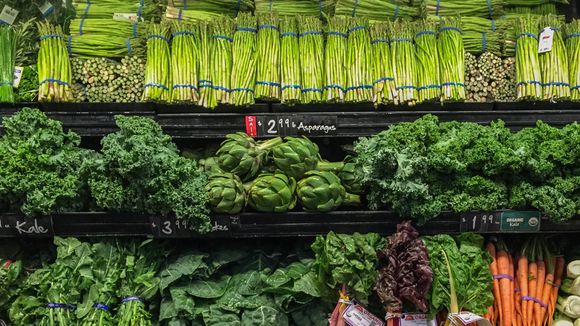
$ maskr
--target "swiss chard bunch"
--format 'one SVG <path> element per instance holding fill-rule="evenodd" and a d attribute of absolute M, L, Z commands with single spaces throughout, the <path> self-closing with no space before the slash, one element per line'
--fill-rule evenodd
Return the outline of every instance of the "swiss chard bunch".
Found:
<path fill-rule="evenodd" d="M 95 152 L 80 148 L 80 136 L 73 132 L 64 132 L 61 122 L 50 119 L 43 113 L 36 109 L 25 108 L 12 116 L 3 120 L 4 134 L 0 140 L 0 160 L 3 164 L 0 170 L 0 211 L 20 211 L 28 216 L 43 215 L 65 211 L 78 211 L 87 205 L 87 165 L 98 156 Z"/>
<path fill-rule="evenodd" d="M 5 313 L 8 308 L 10 303 L 18 293 L 20 288 L 18 283 L 22 276 L 22 261 L 16 261 L 6 260 L 0 259 L 0 318 L 5 317 Z"/>
<path fill-rule="evenodd" d="M 207 178 L 204 172 L 199 170 L 195 161 L 181 156 L 170 136 L 166 135 L 155 121 L 144 117 L 136 117 L 116 116 L 117 125 L 120 130 L 104 137 L 102 141 L 102 158 L 96 162 L 89 180 L 90 189 L 99 207 L 110 210 L 167 215 L 173 213 L 180 219 L 188 219 L 201 232 L 210 231 L 208 197 L 205 189 Z"/>

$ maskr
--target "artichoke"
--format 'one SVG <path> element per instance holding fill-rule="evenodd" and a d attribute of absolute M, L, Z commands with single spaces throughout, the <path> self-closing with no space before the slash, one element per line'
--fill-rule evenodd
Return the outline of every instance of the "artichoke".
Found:
<path fill-rule="evenodd" d="M 221 173 L 225 172 L 220 168 L 216 157 L 209 157 L 204 159 L 200 159 L 198 163 L 201 169 L 202 170 L 208 173 Z"/>
<path fill-rule="evenodd" d="M 227 135 L 225 139 L 216 153 L 218 165 L 222 170 L 233 173 L 240 177 L 244 181 L 248 181 L 257 175 L 265 161 L 268 152 L 270 148 L 282 143 L 282 139 L 278 137 L 276 138 L 261 142 L 257 142 L 252 138 L 241 132 Z"/>
<path fill-rule="evenodd" d="M 275 166 L 289 176 L 299 179 L 302 178 L 307 171 L 316 169 L 321 170 L 332 170 L 339 169 L 343 166 L 341 162 L 333 163 L 322 161 L 319 153 L 319 149 L 317 145 L 305 137 L 300 138 L 290 137 L 286 137 L 284 143 L 273 148 L 271 152 L 272 158 Z"/>
<path fill-rule="evenodd" d="M 285 212 L 294 208 L 297 200 L 295 195 L 296 185 L 295 179 L 279 172 L 273 173 L 264 173 L 257 177 L 252 183 L 248 191 L 248 204 L 259 212 L 273 212 L 280 213 Z"/>
<path fill-rule="evenodd" d="M 211 173 L 206 188 L 208 193 L 210 206 L 213 212 L 227 214 L 236 214 L 241 212 L 245 204 L 245 193 L 243 184 L 239 178 L 239 177 L 231 173 Z"/>
<path fill-rule="evenodd" d="M 362 192 L 362 185 L 358 179 L 357 180 L 356 167 L 352 156 L 347 156 L 344 161 L 343 167 L 338 171 L 337 175 L 340 179 L 342 184 L 345 188 L 347 192 L 354 194 L 360 195 Z"/>
<path fill-rule="evenodd" d="M 305 210 L 309 211 L 324 212 L 328 212 L 336 209 L 342 205 L 356 205 L 360 204 L 360 196 L 347 193 L 338 176 L 332 172 L 328 171 L 318 171 L 314 170 L 306 173 L 305 178 L 299 181 L 297 187 L 297 195 Z"/>

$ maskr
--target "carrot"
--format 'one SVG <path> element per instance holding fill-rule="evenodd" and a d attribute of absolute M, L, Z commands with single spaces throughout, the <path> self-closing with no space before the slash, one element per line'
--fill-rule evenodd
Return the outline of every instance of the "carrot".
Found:
<path fill-rule="evenodd" d="M 545 281 L 546 272 L 546 268 L 545 261 L 541 259 L 537 262 L 538 268 L 537 287 L 534 296 L 537 300 L 541 300 L 540 298 L 542 295 L 543 288 Z M 541 326 L 541 321 L 540 317 L 542 308 L 538 302 L 535 302 L 533 310 L 534 316 L 534 322 L 536 326 Z"/>
<path fill-rule="evenodd" d="M 528 297 L 528 260 L 525 254 L 525 249 L 523 249 L 522 253 L 518 259 L 517 274 L 517 280 L 520 290 L 521 297 Z M 525 307 L 526 302 L 520 299 L 519 303 L 522 316 L 522 320 L 521 325 L 527 325 L 527 310 Z"/>
<path fill-rule="evenodd" d="M 556 259 L 555 269 L 554 276 L 554 284 L 551 291 L 551 295 L 549 301 L 548 319 L 547 322 L 551 326 L 553 322 L 553 317 L 555 312 L 556 302 L 558 295 L 558 291 L 561 284 L 565 266 L 565 261 L 563 256 L 557 256 Z"/>
<path fill-rule="evenodd" d="M 514 315 L 515 318 L 516 316 L 516 310 L 514 309 L 515 303 L 515 290 L 514 273 L 514 269 L 513 260 L 512 256 L 508 253 L 508 260 L 509 264 L 508 269 L 510 278 L 508 279 L 510 283 L 510 300 L 509 300 L 511 307 L 510 311 L 511 310 Z M 516 323 L 517 319 L 512 317 L 510 324 L 513 326 L 518 326 Z"/>
<path fill-rule="evenodd" d="M 513 301 L 512 298 L 513 291 L 510 280 L 507 278 L 501 278 L 499 281 L 500 288 L 502 316 L 501 325 L 504 326 L 511 326 L 512 316 L 512 309 L 511 305 Z M 504 249 L 500 249 L 497 253 L 497 268 L 500 275 L 509 275 L 509 255 Z"/>
<path fill-rule="evenodd" d="M 492 259 L 490 266 L 491 273 L 494 277 L 493 283 L 493 291 L 495 299 L 494 305 L 495 303 L 497 308 L 495 322 L 496 324 L 499 316 L 500 324 L 503 320 L 502 315 L 502 306 L 500 289 L 499 284 L 499 280 L 495 278 L 495 276 L 499 274 L 497 266 L 496 254 L 496 250 L 495 245 L 491 242 L 487 242 L 486 248 Z"/>
<path fill-rule="evenodd" d="M 529 296 L 532 297 L 535 295 L 537 282 L 538 267 L 536 262 L 532 261 L 529 265 L 528 269 L 529 273 L 528 279 L 529 281 L 528 286 Z M 526 306 L 527 322 L 527 326 L 534 326 L 533 312 L 534 302 L 531 300 L 527 300 Z"/>

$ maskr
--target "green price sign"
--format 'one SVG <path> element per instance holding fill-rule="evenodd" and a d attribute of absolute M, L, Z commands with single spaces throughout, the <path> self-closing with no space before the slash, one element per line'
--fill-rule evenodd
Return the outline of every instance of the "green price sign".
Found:
<path fill-rule="evenodd" d="M 507 211 L 501 212 L 500 219 L 500 228 L 501 232 L 512 232 L 516 233 L 521 232 L 539 232 L 541 224 L 541 213 L 537 211 Z"/>

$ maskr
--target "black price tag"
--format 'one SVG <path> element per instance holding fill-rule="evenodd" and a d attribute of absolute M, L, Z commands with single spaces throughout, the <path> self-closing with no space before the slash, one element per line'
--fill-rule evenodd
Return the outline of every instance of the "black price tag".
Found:
<path fill-rule="evenodd" d="M 492 232 L 496 232 L 500 231 L 500 212 L 471 212 L 469 213 L 462 213 L 460 216 L 461 221 L 460 226 L 460 232 L 476 232 L 481 233 Z"/>
<path fill-rule="evenodd" d="M 201 235 L 197 231 L 197 227 L 187 220 L 178 219 L 173 216 L 169 216 L 165 217 L 161 216 L 153 216 L 150 218 L 153 235 L 160 238 L 187 238 Z M 219 234 L 227 235 L 231 229 L 229 217 L 215 216 L 211 216 L 211 229 L 210 233 L 218 235 Z"/>
<path fill-rule="evenodd" d="M 20 216 L 10 214 L 8 215 L 0 215 L 0 236 L 9 236 L 32 237 L 54 237 L 54 232 L 52 218 L 48 216 L 39 217 L 35 218 Z"/>
<path fill-rule="evenodd" d="M 326 115 L 311 115 L 305 114 L 303 115 L 274 115 L 246 116 L 246 130 L 247 134 L 253 137 L 257 137 L 298 136 L 302 135 L 307 136 L 330 135 L 336 135 L 338 116 Z"/>

